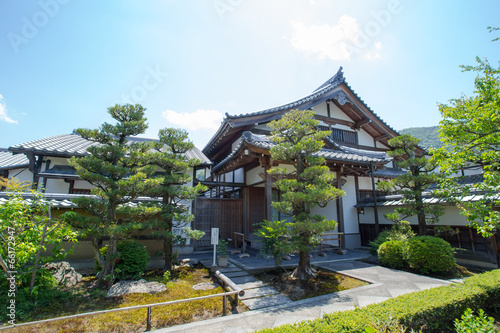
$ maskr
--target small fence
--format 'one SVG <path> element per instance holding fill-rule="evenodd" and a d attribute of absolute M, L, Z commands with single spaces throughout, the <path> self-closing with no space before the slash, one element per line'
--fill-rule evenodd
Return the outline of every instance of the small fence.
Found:
<path fill-rule="evenodd" d="M 227 316 L 227 297 L 233 295 L 234 295 L 233 304 L 234 308 L 238 303 L 238 296 L 244 296 L 245 292 L 237 286 L 228 278 L 223 274 L 216 270 L 215 276 L 221 280 L 223 288 L 230 287 L 233 291 L 185 299 L 149 304 L 133 306 L 121 308 L 83 313 L 61 317 L 53 318 L 37 321 L 11 325 L 0 327 L 0 330 L 11 329 L 17 327 L 27 326 L 63 320 L 78 318 L 94 315 L 138 309 L 147 308 L 146 323 L 146 331 L 151 331 L 151 318 L 152 314 L 151 309 L 153 307 L 170 305 L 212 298 L 221 297 L 223 298 L 223 316 Z"/>

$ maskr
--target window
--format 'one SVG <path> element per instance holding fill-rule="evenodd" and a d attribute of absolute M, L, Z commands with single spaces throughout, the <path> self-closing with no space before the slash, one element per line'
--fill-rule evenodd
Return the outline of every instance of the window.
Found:
<path fill-rule="evenodd" d="M 357 144 L 357 132 L 353 131 L 351 131 L 335 128 L 330 128 L 326 126 L 319 126 L 317 127 L 321 130 L 327 131 L 331 131 L 331 133 L 330 138 L 335 141 L 337 142 L 341 142 L 353 144 Z"/>

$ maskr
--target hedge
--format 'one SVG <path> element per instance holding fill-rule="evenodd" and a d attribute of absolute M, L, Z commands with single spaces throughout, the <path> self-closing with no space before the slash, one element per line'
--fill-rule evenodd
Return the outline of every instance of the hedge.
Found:
<path fill-rule="evenodd" d="M 378 304 L 374 304 L 353 310 L 328 314 L 322 318 L 293 325 L 286 325 L 271 329 L 266 329 L 261 332 L 350 332 L 364 332 L 365 328 L 381 322 L 388 322 L 392 320 L 398 320 L 402 325 L 416 330 L 431 331 L 453 331 L 453 320 L 460 317 L 468 307 L 477 312 L 480 308 L 487 310 L 496 304 L 500 304 L 500 269 L 468 278 L 463 282 L 416 292 L 399 296 Z"/>

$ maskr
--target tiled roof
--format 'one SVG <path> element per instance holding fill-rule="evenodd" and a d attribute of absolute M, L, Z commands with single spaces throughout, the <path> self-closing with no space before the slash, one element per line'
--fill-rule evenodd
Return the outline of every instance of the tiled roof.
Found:
<path fill-rule="evenodd" d="M 70 194 L 54 194 L 44 193 L 44 203 L 50 204 L 54 208 L 78 208 L 78 206 L 70 200 L 79 197 L 91 197 L 98 198 L 92 195 Z M 161 198 L 140 197 L 127 204 L 127 206 L 137 206 L 139 203 L 144 202 L 161 201 Z M 0 205 L 8 201 L 9 197 L 13 193 L 5 192 L 0 192 Z M 23 199 L 30 203 L 33 197 L 33 193 L 21 193 Z"/>
<path fill-rule="evenodd" d="M 249 121 L 255 120 L 251 117 L 257 117 L 256 123 L 261 122 L 266 122 L 273 120 L 273 116 L 279 117 L 279 115 L 292 109 L 311 109 L 316 105 L 331 98 L 337 99 L 342 104 L 346 101 L 351 99 L 340 87 L 343 83 L 362 105 L 365 108 L 370 112 L 369 118 L 376 120 L 377 126 L 381 126 L 384 131 L 394 132 L 390 135 L 398 135 L 398 132 L 381 119 L 357 94 L 349 85 L 346 81 L 341 66 L 337 73 L 310 94 L 296 101 L 283 105 L 256 112 L 236 115 L 231 115 L 227 114 L 221 125 L 217 131 L 207 144 L 203 150 L 204 153 L 210 156 L 214 151 L 217 151 L 218 145 L 221 139 L 233 132 L 235 128 L 242 126 L 247 126 Z M 360 112 L 365 113 L 362 109 Z"/>
<path fill-rule="evenodd" d="M 317 155 L 324 157 L 326 160 L 352 162 L 366 164 L 372 162 L 378 163 L 383 162 L 388 162 L 391 158 L 384 152 L 380 152 L 364 150 L 340 145 L 334 142 L 336 146 L 340 150 L 326 149 L 322 149 Z M 216 165 L 211 169 L 215 172 L 235 157 L 238 152 L 242 147 L 246 143 L 259 148 L 269 150 L 276 144 L 271 141 L 267 135 L 259 135 L 252 133 L 249 131 L 245 131 L 242 135 L 240 143 L 226 158 Z"/>
<path fill-rule="evenodd" d="M 20 168 L 28 166 L 29 162 L 25 154 L 14 154 L 10 152 L 6 149 L 0 148 L 0 170 L 3 170 L 16 168 Z"/>
<path fill-rule="evenodd" d="M 342 67 L 340 67 L 337 73 L 312 93 L 305 97 L 293 102 L 280 106 L 267 109 L 261 111 L 244 114 L 236 115 L 230 115 L 226 113 L 226 118 L 233 119 L 249 117 L 257 115 L 267 114 L 291 109 L 296 108 L 306 103 L 316 99 L 337 87 L 345 81 L 342 70 Z"/>
<path fill-rule="evenodd" d="M 36 154 L 45 154 L 53 156 L 71 157 L 72 156 L 84 156 L 89 154 L 86 149 L 91 146 L 97 144 L 83 138 L 77 134 L 64 134 L 50 137 L 31 141 L 26 143 L 15 145 L 10 147 L 9 150 L 17 153 L 32 152 Z"/>
<path fill-rule="evenodd" d="M 12 152 L 21 153 L 32 152 L 40 155 L 61 156 L 59 157 L 84 156 L 89 155 L 86 148 L 97 144 L 97 143 L 84 139 L 79 135 L 74 133 L 72 134 L 64 134 L 50 137 L 12 146 L 8 149 Z M 197 147 L 185 153 L 188 158 L 195 158 L 201 161 L 201 165 L 211 165 L 210 161 Z M 127 139 L 130 142 L 157 141 L 153 139 L 131 137 Z"/>
<path fill-rule="evenodd" d="M 400 195 L 393 195 L 395 196 L 377 197 L 377 207 L 390 206 L 400 206 L 404 205 L 403 201 L 403 197 Z M 428 196 L 423 198 L 424 204 L 453 204 L 445 198 L 439 198 Z M 472 202 L 479 201 L 485 198 L 485 196 L 481 194 L 475 194 L 457 198 L 463 202 Z M 363 207 L 374 207 L 374 203 L 373 198 L 368 198 L 354 206 L 359 208 Z"/>
<path fill-rule="evenodd" d="M 401 169 L 395 168 L 386 168 L 388 169 L 375 170 L 374 173 L 373 173 L 375 177 L 384 178 L 395 178 L 399 176 L 407 173 L 407 172 Z"/>

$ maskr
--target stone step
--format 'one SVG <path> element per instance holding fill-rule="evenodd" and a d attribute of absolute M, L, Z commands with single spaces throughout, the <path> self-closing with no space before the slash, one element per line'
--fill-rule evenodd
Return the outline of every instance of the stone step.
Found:
<path fill-rule="evenodd" d="M 241 301 L 250 309 L 248 310 L 254 310 L 272 306 L 284 304 L 292 302 L 291 300 L 284 296 L 280 294 L 276 294 L 274 295 L 257 298 L 253 298 L 244 300 Z"/>
<path fill-rule="evenodd" d="M 245 290 L 245 295 L 239 298 L 243 300 L 246 299 L 272 295 L 279 293 L 274 288 L 268 286 L 257 288 Z"/>

